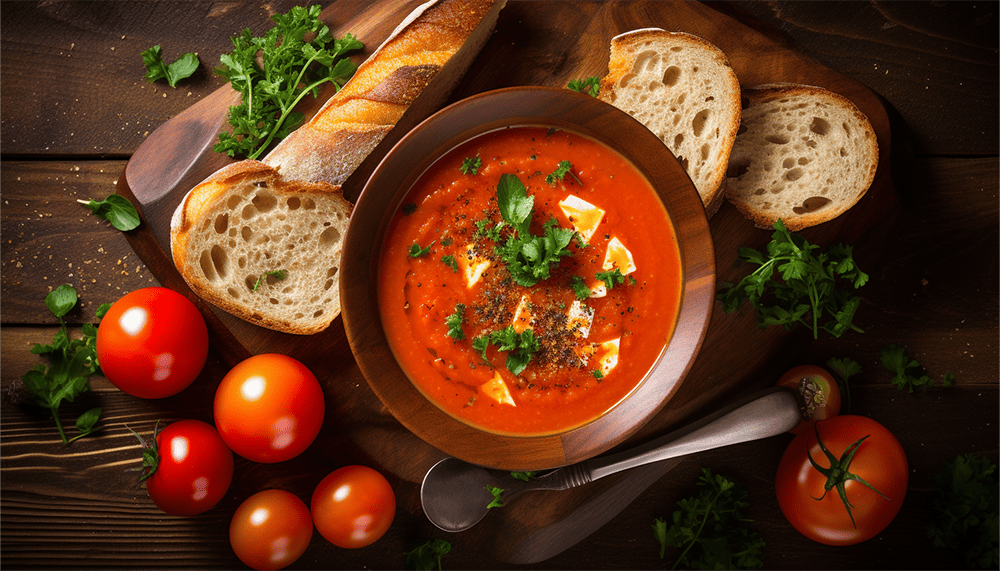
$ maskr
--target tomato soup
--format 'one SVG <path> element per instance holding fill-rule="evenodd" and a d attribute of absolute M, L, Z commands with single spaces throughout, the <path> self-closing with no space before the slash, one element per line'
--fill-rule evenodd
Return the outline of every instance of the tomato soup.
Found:
<path fill-rule="evenodd" d="M 678 243 L 666 210 L 645 178 L 625 159 L 602 144 L 569 131 L 523 126 L 489 132 L 467 141 L 437 161 L 418 179 L 389 225 L 379 261 L 378 299 L 384 328 L 396 360 L 422 394 L 446 412 L 477 428 L 509 435 L 539 435 L 565 431 L 600 417 L 634 390 L 658 360 L 672 334 L 678 314 L 682 279 Z"/>

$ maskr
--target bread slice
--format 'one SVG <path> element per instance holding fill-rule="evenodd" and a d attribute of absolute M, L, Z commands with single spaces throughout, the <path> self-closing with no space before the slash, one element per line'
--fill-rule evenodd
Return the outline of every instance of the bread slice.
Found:
<path fill-rule="evenodd" d="M 352 207 L 330 184 L 284 180 L 275 169 L 260 162 L 246 160 L 224 167 L 189 192 L 174 213 L 171 222 L 171 240 L 173 261 L 184 279 L 196 294 L 219 308 L 256 325 L 295 334 L 312 334 L 326 329 L 340 311 L 338 282 L 342 245 Z M 283 271 L 287 273 L 283 280 L 270 273 Z"/>
<path fill-rule="evenodd" d="M 743 112 L 742 125 L 731 154 L 725 189 L 726 196 L 742 213 L 759 227 L 769 228 L 780 218 L 791 232 L 833 219 L 849 209 L 865 194 L 873 181 L 878 165 L 878 146 L 876 136 L 866 116 L 847 98 L 819 87 L 791 84 L 770 84 L 744 90 L 743 95 L 748 103 Z"/>
<path fill-rule="evenodd" d="M 662 140 L 690 177 L 701 197 L 708 216 L 713 215 L 721 204 L 723 195 L 720 188 L 724 179 L 730 152 L 739 126 L 741 110 L 739 82 L 724 53 L 712 44 L 694 35 L 650 28 L 632 31 L 612 38 L 608 74 L 602 79 L 598 97 L 625 111 L 641 122 Z"/>

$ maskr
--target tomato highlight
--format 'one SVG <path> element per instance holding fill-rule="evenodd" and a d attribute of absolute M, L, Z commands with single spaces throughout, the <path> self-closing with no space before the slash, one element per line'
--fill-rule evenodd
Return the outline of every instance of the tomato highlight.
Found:
<path fill-rule="evenodd" d="M 271 489 L 256 493 L 244 501 L 236 510 L 231 521 L 229 534 L 231 546 L 239 559 L 251 568 L 262 570 L 272 570 L 281 569 L 293 563 L 305 552 L 312 538 L 313 526 L 308 508 L 300 498 L 289 492 L 277 489 Z"/>
<path fill-rule="evenodd" d="M 381 473 L 367 466 L 353 465 L 334 470 L 317 485 L 311 500 L 311 508 L 317 529 L 324 538 L 338 547 L 353 549 L 368 546 L 383 536 L 390 526 L 395 516 L 396 502 L 392 487 Z"/>

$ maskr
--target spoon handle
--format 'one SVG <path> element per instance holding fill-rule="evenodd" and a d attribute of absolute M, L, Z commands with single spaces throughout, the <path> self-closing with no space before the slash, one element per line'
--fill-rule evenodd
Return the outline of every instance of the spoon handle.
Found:
<path fill-rule="evenodd" d="M 774 388 L 755 395 L 748 401 L 739 402 L 690 426 L 660 437 L 634 448 L 606 456 L 589 460 L 585 463 L 590 476 L 589 480 L 595 480 L 624 470 L 667 459 L 744 442 L 761 439 L 787 432 L 801 421 L 801 414 L 794 394 L 788 389 Z"/>

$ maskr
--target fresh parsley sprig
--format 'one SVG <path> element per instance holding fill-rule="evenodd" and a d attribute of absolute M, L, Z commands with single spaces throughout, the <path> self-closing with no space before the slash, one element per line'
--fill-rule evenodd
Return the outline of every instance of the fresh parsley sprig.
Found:
<path fill-rule="evenodd" d="M 563 160 L 558 165 L 555 171 L 546 176 L 546 181 L 550 186 L 554 186 L 557 181 L 564 179 L 567 174 L 568 174 L 575 180 L 578 185 L 582 186 L 582 183 L 578 177 L 572 172 L 573 164 L 569 161 Z"/>
<path fill-rule="evenodd" d="M 121 231 L 129 231 L 138 227 L 141 222 L 138 212 L 131 202 L 126 198 L 120 195 L 112 193 L 103 200 L 76 200 L 88 207 L 95 216 L 112 224 L 112 226 Z"/>
<path fill-rule="evenodd" d="M 842 397 L 844 404 L 844 414 L 850 414 L 851 410 L 851 397 L 849 379 L 853 375 L 858 374 L 862 371 L 861 366 L 853 360 L 845 357 L 846 358 L 832 358 L 827 361 L 827 366 L 838 376 L 837 381 Z"/>
<path fill-rule="evenodd" d="M 950 551 L 964 558 L 965 568 L 997 569 L 1000 564 L 1000 541 L 998 507 L 998 490 L 997 465 L 987 457 L 973 454 L 963 454 L 948 462 L 934 478 L 934 490 L 930 503 L 932 519 L 927 529 L 927 536 L 936 546 Z"/>
<path fill-rule="evenodd" d="M 87 323 L 82 326 L 83 338 L 71 340 L 63 317 L 77 304 L 78 298 L 76 290 L 68 284 L 63 284 L 52 290 L 46 297 L 45 302 L 48 309 L 59 319 L 61 327 L 56 333 L 51 344 L 35 344 L 31 350 L 33 354 L 46 355 L 50 363 L 49 367 L 39 363 L 21 377 L 29 396 L 29 402 L 50 411 L 63 442 L 67 444 L 81 437 L 97 432 L 101 427 L 95 427 L 102 408 L 92 408 L 79 417 L 75 425 L 80 434 L 68 439 L 59 416 L 59 408 L 63 401 L 73 402 L 78 395 L 90 390 L 89 377 L 99 370 L 96 348 L 97 325 Z M 103 304 L 96 312 L 98 319 L 110 309 L 110 304 Z"/>
<path fill-rule="evenodd" d="M 447 335 L 455 340 L 462 340 L 466 338 L 463 328 L 465 305 L 460 303 L 456 305 L 454 313 L 445 318 L 445 324 L 448 328 Z"/>
<path fill-rule="evenodd" d="M 500 351 L 508 351 L 505 366 L 512 374 L 517 375 L 521 374 L 530 362 L 532 355 L 540 349 L 540 344 L 532 329 L 526 329 L 520 333 L 516 332 L 513 326 L 509 326 L 504 329 L 476 337 L 472 344 L 473 349 L 481 353 L 482 357 L 486 360 L 486 351 L 491 344 L 495 344 Z"/>
<path fill-rule="evenodd" d="M 442 557 L 451 551 L 452 546 L 448 541 L 440 539 L 436 539 L 427 541 L 404 553 L 406 557 L 404 569 L 421 570 L 426 570 L 428 571 L 436 569 L 440 571 L 442 568 Z"/>
<path fill-rule="evenodd" d="M 583 79 L 573 79 L 568 82 L 567 88 L 574 91 L 587 94 L 593 97 L 597 97 L 600 87 L 600 79 L 594 75 Z"/>
<path fill-rule="evenodd" d="M 774 225 L 775 230 L 765 252 L 745 247 L 739 249 L 740 259 L 760 266 L 736 285 L 725 281 L 717 295 L 727 313 L 734 311 L 748 301 L 757 310 L 760 329 L 773 325 L 783 325 L 788 329 L 798 322 L 811 329 L 815 339 L 822 329 L 838 339 L 846 330 L 863 331 L 851 323 L 861 301 L 856 295 L 837 289 L 837 278 L 846 279 L 856 290 L 868 282 L 868 276 L 857 265 L 852 256 L 852 247 L 841 244 L 832 245 L 827 252 L 817 252 L 820 246 L 811 244 L 799 235 L 790 233 L 779 219 Z M 826 314 L 831 319 L 820 323 Z M 773 279 L 776 272 L 782 281 Z"/>
<path fill-rule="evenodd" d="M 425 247 L 422 247 L 417 243 L 412 244 L 408 252 L 408 257 L 419 258 L 425 256 L 430 252 L 432 246 L 436 240 L 434 240 Z"/>
<path fill-rule="evenodd" d="M 491 485 L 487 485 L 486 489 L 492 494 L 493 498 L 491 502 L 487 506 L 488 509 L 499 507 L 503 507 L 504 504 L 502 498 L 503 494 L 505 491 L 504 489 Z"/>
<path fill-rule="evenodd" d="M 704 468 L 697 484 L 700 488 L 698 495 L 677 501 L 678 509 L 672 515 L 672 526 L 662 519 L 656 519 L 653 524 L 654 534 L 660 544 L 660 557 L 664 558 L 667 546 L 679 547 L 681 551 L 671 569 L 760 569 L 762 565 L 762 554 L 765 544 L 758 534 L 746 525 L 750 521 L 742 515 L 742 510 L 749 505 L 745 500 L 747 493 L 743 486 L 720 475 L 713 475 L 710 470 Z"/>
<path fill-rule="evenodd" d="M 478 170 L 481 166 L 481 159 L 478 155 L 474 157 L 465 157 L 461 166 L 460 167 L 460 171 L 464 174 L 469 174 L 474 175 L 478 174 Z"/>
<path fill-rule="evenodd" d="M 200 62 L 196 53 L 185 53 L 169 65 L 164 62 L 160 45 L 155 45 L 140 54 L 147 71 L 144 78 L 151 83 L 159 79 L 165 79 L 170 87 L 175 87 L 179 81 L 191 76 L 200 66 Z"/>
<path fill-rule="evenodd" d="M 341 39 L 334 39 L 328 27 L 319 18 L 321 6 L 313 5 L 308 7 L 295 6 L 288 13 L 271 16 L 276 25 L 261 37 L 254 37 L 248 28 L 232 39 L 233 51 L 220 57 L 221 65 L 216 72 L 230 83 L 242 96 L 241 104 L 231 107 L 228 121 L 232 131 L 219 133 L 219 142 L 212 148 L 217 152 L 254 159 L 258 157 L 275 141 L 284 138 L 303 122 L 305 115 L 292 109 L 307 95 L 318 96 L 320 85 L 332 82 L 339 90 L 356 71 L 357 66 L 345 56 L 347 52 L 363 48 L 363 44 L 350 34 Z M 258 53 L 264 66 L 257 65 Z"/>
<path fill-rule="evenodd" d="M 534 236 L 529 232 L 534 203 L 534 196 L 528 196 L 524 185 L 515 174 L 503 174 L 500 179 L 497 189 L 498 206 L 503 220 L 515 229 L 503 245 L 497 247 L 497 254 L 504 260 L 514 282 L 525 287 L 531 287 L 541 281 L 549 278 L 552 266 L 557 265 L 561 258 L 573 254 L 567 247 L 576 233 L 572 230 L 559 227 L 557 222 L 553 217 L 543 225 L 544 236 Z"/>
<path fill-rule="evenodd" d="M 891 382 L 900 392 L 906 391 L 912 394 L 916 388 L 929 388 L 934 386 L 935 382 L 917 361 L 907 356 L 904 347 L 897 344 L 891 344 L 880 351 L 880 359 L 883 367 L 896 374 Z M 954 376 L 948 371 L 941 381 L 942 386 L 949 387 L 954 384 Z"/>
<path fill-rule="evenodd" d="M 253 287 L 253 291 L 257 291 L 261 285 L 262 285 L 266 282 L 266 278 L 270 276 L 275 278 L 277 280 L 282 281 L 286 279 L 288 274 L 287 270 L 280 269 L 276 270 L 263 272 L 257 279 Z"/>

